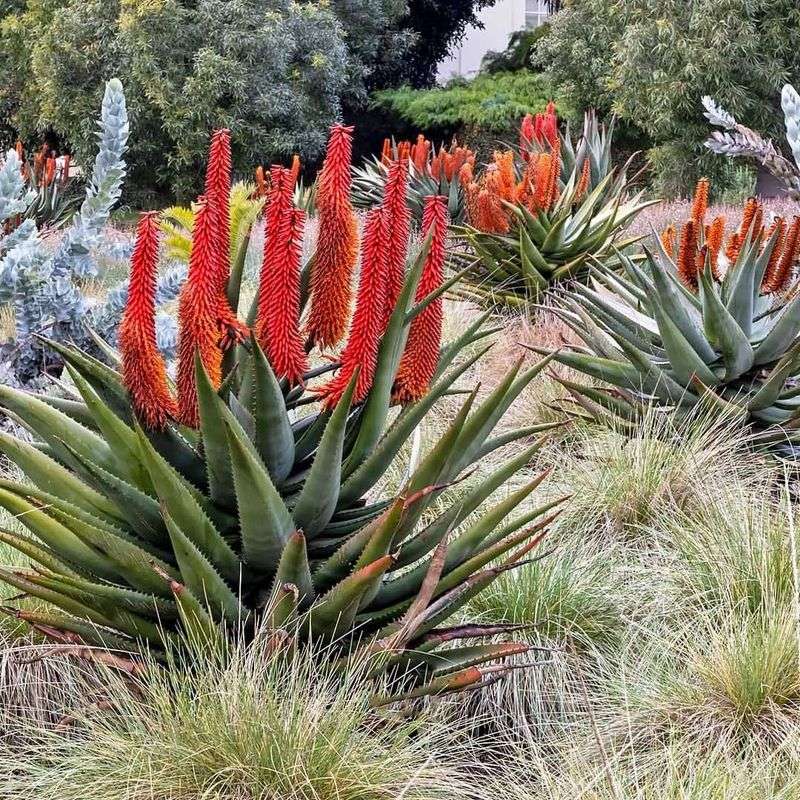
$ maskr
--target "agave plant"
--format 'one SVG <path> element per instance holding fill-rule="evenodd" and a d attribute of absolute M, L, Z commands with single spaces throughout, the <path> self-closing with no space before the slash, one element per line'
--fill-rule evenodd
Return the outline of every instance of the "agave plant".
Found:
<path fill-rule="evenodd" d="M 350 130 L 336 126 L 319 180 L 320 244 L 308 265 L 301 269 L 299 241 L 304 215 L 292 202 L 292 172 L 273 167 L 259 290 L 247 325 L 237 318 L 240 275 L 230 262 L 228 133 L 216 132 L 212 144 L 205 195 L 196 205 L 188 277 L 179 300 L 180 336 L 176 386 L 172 385 L 156 345 L 153 309 L 160 229 L 154 213 L 140 220 L 118 353 L 106 349 L 106 363 L 70 345 L 52 343 L 65 362 L 77 393 L 73 398 L 40 397 L 0 386 L 1 407 L 32 432 L 34 443 L 0 433 L 0 449 L 27 477 L 0 482 L 0 505 L 16 516 L 34 536 L 2 531 L 0 538 L 35 562 L 30 570 L 0 569 L 0 579 L 54 606 L 52 611 L 18 610 L 17 615 L 56 639 L 131 650 L 144 645 L 157 654 L 181 633 L 223 646 L 226 627 L 251 633 L 265 624 L 274 628 L 276 642 L 309 637 L 340 658 L 365 649 L 375 657 L 375 673 L 389 676 L 391 689 L 378 703 L 480 686 L 512 667 L 497 662 L 529 648 L 515 642 L 480 643 L 510 629 L 506 626 L 446 625 L 448 618 L 498 576 L 521 563 L 541 538 L 560 500 L 511 516 L 544 478 L 540 474 L 474 517 L 493 492 L 529 462 L 543 442 L 537 441 L 478 481 L 464 483 L 450 502 L 445 492 L 477 462 L 510 442 L 545 431 L 542 425 L 491 437 L 504 412 L 547 360 L 523 370 L 519 363 L 482 403 L 471 390 L 448 429 L 412 470 L 398 495 L 378 491 L 385 471 L 436 401 L 457 389 L 457 382 L 480 356 L 487 334 L 479 319 L 448 345 L 440 347 L 444 282 L 446 215 L 444 198 L 429 197 L 423 224 L 426 242 L 408 269 L 409 223 L 405 199 L 406 161 L 394 162 L 382 207 L 369 213 L 364 234 L 355 307 L 341 355 L 316 367 L 308 360 L 315 342 L 329 348 L 344 337 L 350 315 L 351 277 L 359 249 L 349 196 Z M 310 326 L 301 327 L 301 310 L 308 302 Z"/>
<path fill-rule="evenodd" d="M 623 250 L 638 240 L 622 236 L 627 223 L 653 202 L 643 202 L 641 192 L 629 197 L 627 166 L 615 172 L 610 159 L 612 132 L 597 124 L 594 114 L 586 115 L 583 136 L 574 145 L 568 132 L 559 137 L 554 109 L 549 109 L 546 114 L 522 121 L 519 150 L 495 151 L 492 163 L 478 176 L 464 175 L 469 224 L 459 232 L 474 254 L 467 277 L 469 286 L 461 292 L 488 304 L 524 306 L 556 282 L 586 274 L 589 263 L 598 260 L 614 260 L 613 249 Z"/>
<path fill-rule="evenodd" d="M 475 155 L 468 147 L 460 146 L 455 138 L 449 147 L 443 145 L 438 149 L 420 133 L 414 145 L 407 141 L 396 142 L 390 138 L 385 140 L 380 158 L 372 157 L 366 159 L 361 167 L 354 167 L 352 194 L 354 206 L 364 209 L 373 208 L 381 203 L 390 165 L 399 157 L 407 157 L 410 161 L 408 203 L 414 218 L 419 225 L 422 219 L 425 197 L 431 195 L 446 196 L 449 218 L 454 225 L 464 223 L 466 210 L 464 194 L 459 178 L 462 168 L 466 165 L 475 166 Z"/>
<path fill-rule="evenodd" d="M 563 381 L 575 398 L 592 416 L 611 412 L 631 420 L 650 402 L 672 407 L 681 416 L 700 406 L 752 423 L 761 442 L 772 445 L 797 441 L 800 418 L 800 301 L 795 274 L 800 244 L 800 217 L 790 224 L 778 217 L 765 227 L 761 205 L 753 198 L 747 202 L 740 227 L 729 234 L 723 216 L 705 224 L 709 182 L 702 179 L 695 194 L 691 217 L 677 234 L 672 226 L 662 234 L 657 252 L 646 251 L 646 262 L 641 266 L 620 254 L 625 277 L 597 268 L 594 287 L 578 286 L 574 299 L 562 298 L 560 316 L 580 334 L 588 350 L 559 351 L 556 360 L 616 388 L 610 390 Z"/>

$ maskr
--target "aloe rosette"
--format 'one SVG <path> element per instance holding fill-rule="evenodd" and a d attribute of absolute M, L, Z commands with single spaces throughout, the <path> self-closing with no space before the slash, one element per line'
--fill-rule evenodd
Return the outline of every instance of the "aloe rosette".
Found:
<path fill-rule="evenodd" d="M 440 316 L 431 313 L 453 281 L 441 280 L 445 217 L 440 197 L 429 197 L 424 246 L 403 273 L 399 291 L 384 322 L 389 262 L 383 242 L 407 250 L 387 209 L 397 207 L 397 198 L 387 198 L 365 229 L 355 306 L 342 355 L 315 364 L 306 346 L 301 315 L 318 261 L 300 265 L 299 239 L 304 215 L 292 203 L 293 177 L 276 166 L 266 212 L 266 238 L 261 283 L 246 325 L 237 319 L 240 272 L 218 254 L 230 254 L 228 231 L 220 224 L 219 199 L 227 181 L 207 182 L 205 198 L 196 203 L 187 281 L 179 301 L 180 342 L 175 386 L 155 345 L 153 302 L 160 236 L 156 215 L 145 215 L 139 223 L 119 352 L 104 348 L 105 361 L 64 343 L 50 343 L 64 360 L 75 388 L 74 396 L 59 399 L 0 387 L 2 409 L 32 432 L 33 442 L 0 433 L 0 449 L 26 476 L 0 482 L 0 505 L 18 518 L 30 534 L 3 530 L 0 538 L 32 561 L 31 569 L 0 569 L 0 578 L 25 594 L 47 601 L 46 609 L 19 609 L 14 613 L 54 639 L 132 650 L 145 646 L 157 655 L 182 633 L 222 644 L 230 626 L 252 635 L 264 626 L 319 643 L 339 658 L 366 649 L 390 684 L 378 703 L 481 686 L 512 668 L 504 659 L 527 650 L 525 643 L 494 640 L 512 628 L 446 621 L 499 575 L 524 562 L 544 534 L 560 500 L 514 512 L 545 478 L 538 473 L 498 501 L 490 497 L 534 458 L 544 439 L 540 438 L 478 480 L 468 479 L 472 466 L 509 443 L 546 432 L 546 425 L 492 435 L 505 411 L 548 360 L 526 368 L 518 363 L 486 398 L 467 392 L 452 423 L 411 472 L 397 495 L 379 491 L 388 467 L 437 401 L 459 390 L 459 381 L 488 347 L 481 317 L 447 345 L 439 344 Z M 347 247 L 323 262 L 326 270 L 349 269 Z M 447 488 L 459 481 L 458 498 L 448 499 Z M 326 313 L 350 313 L 346 303 Z M 422 350 L 436 348 L 434 362 Z"/>
<path fill-rule="evenodd" d="M 458 232 L 473 254 L 464 258 L 469 267 L 461 293 L 490 305 L 525 306 L 557 282 L 587 276 L 589 263 L 599 260 L 615 262 L 614 248 L 623 251 L 638 240 L 623 233 L 632 219 L 654 202 L 643 200 L 643 192 L 632 193 L 626 165 L 615 171 L 610 158 L 612 131 L 598 124 L 594 114 L 587 114 L 582 136 L 574 144 L 568 130 L 560 136 L 554 107 L 545 114 L 522 120 L 519 150 L 495 151 L 492 162 L 478 175 L 463 174 L 469 223 Z"/>
<path fill-rule="evenodd" d="M 797 442 L 800 417 L 800 300 L 795 275 L 800 243 L 800 218 L 790 224 L 778 217 L 766 226 L 758 201 L 748 200 L 739 229 L 726 234 L 724 218 L 705 223 L 707 188 L 700 183 L 691 215 L 677 236 L 672 227 L 662 235 L 657 252 L 646 251 L 646 261 L 640 265 L 620 254 L 624 277 L 597 268 L 593 287 L 577 287 L 573 298 L 562 297 L 560 315 L 582 338 L 587 348 L 555 353 L 556 360 L 601 382 L 613 385 L 615 390 L 563 381 L 575 398 L 590 415 L 612 414 L 634 420 L 645 405 L 654 402 L 686 415 L 700 406 L 752 424 L 759 442 L 778 445 Z"/>

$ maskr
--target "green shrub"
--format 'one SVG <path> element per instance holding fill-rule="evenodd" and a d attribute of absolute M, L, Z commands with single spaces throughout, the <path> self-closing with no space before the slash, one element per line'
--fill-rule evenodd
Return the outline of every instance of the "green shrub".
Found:
<path fill-rule="evenodd" d="M 492 132 L 504 132 L 516 125 L 525 114 L 543 111 L 552 94 L 550 83 L 539 75 L 529 71 L 480 74 L 472 80 L 454 79 L 443 87 L 426 90 L 417 90 L 406 87 L 395 90 L 386 90 L 376 93 L 374 102 L 377 106 L 393 112 L 421 130 L 441 129 L 453 130 L 465 127 L 475 127 Z"/>
<path fill-rule="evenodd" d="M 13 78 L 0 87 L 0 107 L 8 112 L 10 125 L 29 139 L 42 130 L 53 130 L 73 146 L 79 161 L 86 161 L 95 143 L 91 113 L 101 97 L 105 80 L 116 75 L 123 77 L 135 134 L 129 156 L 133 185 L 167 191 L 176 188 L 183 197 L 194 189 L 211 127 L 230 127 L 237 145 L 233 158 L 238 171 L 249 170 L 252 164 L 284 159 L 296 151 L 305 160 L 317 158 L 323 150 L 328 127 L 340 114 L 343 99 L 357 104 L 366 98 L 364 80 L 379 41 L 382 57 L 399 45 L 391 28 L 405 5 L 394 0 L 356 0 L 322 3 L 201 0 L 188 5 L 175 0 L 133 3 L 122 0 L 57 0 L 45 4 L 29 0 L 0 19 L 0 68 Z"/>
<path fill-rule="evenodd" d="M 679 0 L 633 0 L 611 3 L 600 0 L 574 0 L 552 20 L 551 33 L 538 45 L 537 58 L 550 78 L 571 103 L 614 112 L 643 131 L 658 149 L 651 160 L 659 190 L 680 197 L 691 183 L 714 167 L 702 144 L 708 133 L 701 102 L 703 95 L 711 95 L 745 124 L 775 136 L 781 124 L 775 99 L 784 81 L 800 71 L 800 8 L 794 0 L 697 0 L 689 5 Z"/>

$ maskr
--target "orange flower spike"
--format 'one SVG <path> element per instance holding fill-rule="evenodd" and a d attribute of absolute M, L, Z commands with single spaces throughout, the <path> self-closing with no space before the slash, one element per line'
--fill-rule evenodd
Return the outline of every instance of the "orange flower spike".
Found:
<path fill-rule="evenodd" d="M 496 184 L 499 196 L 506 201 L 512 202 L 515 198 L 516 180 L 514 165 L 514 155 L 513 151 L 508 150 L 502 152 L 498 151 L 494 151 L 493 157 L 497 170 L 497 179 Z"/>
<path fill-rule="evenodd" d="M 200 196 L 196 209 L 187 279 L 180 294 L 178 307 L 179 333 L 177 378 L 178 396 L 178 415 L 181 422 L 190 427 L 197 427 L 199 421 L 195 377 L 195 356 L 197 352 L 214 388 L 220 387 L 222 352 L 219 346 L 219 330 L 218 319 L 219 297 L 216 278 L 217 258 L 215 250 L 217 239 L 214 233 L 212 213 L 205 197 Z"/>
<path fill-rule="evenodd" d="M 427 165 L 428 149 L 428 144 L 423 134 L 418 134 L 417 139 L 411 150 L 411 160 L 417 172 L 423 174 Z"/>
<path fill-rule="evenodd" d="M 725 252 L 726 257 L 732 266 L 736 261 L 737 260 L 742 243 L 740 235 L 738 231 L 733 233 L 729 239 Z"/>
<path fill-rule="evenodd" d="M 22 142 L 18 139 L 15 145 L 15 150 L 18 157 L 20 161 L 24 161 L 24 148 Z"/>
<path fill-rule="evenodd" d="M 691 217 L 697 226 L 704 224 L 708 206 L 710 184 L 708 178 L 703 177 L 699 180 L 696 186 L 692 204 Z"/>
<path fill-rule="evenodd" d="M 385 165 L 389 165 L 393 159 L 392 145 L 389 138 L 385 138 L 383 144 L 381 156 L 381 162 Z"/>
<path fill-rule="evenodd" d="M 677 270 L 681 279 L 686 286 L 693 289 L 697 287 L 697 269 L 696 265 L 697 251 L 697 228 L 693 220 L 688 220 L 685 224 L 681 232 L 680 248 L 677 261 Z"/>
<path fill-rule="evenodd" d="M 588 192 L 591 178 L 591 165 L 588 157 L 584 159 L 584 160 L 581 172 L 581 176 L 577 185 L 574 197 L 574 202 L 577 203 L 581 202 Z"/>
<path fill-rule="evenodd" d="M 722 249 L 725 231 L 726 222 L 725 217 L 720 215 L 714 218 L 711 223 L 707 226 L 705 240 L 710 254 L 712 271 L 713 277 L 718 281 L 723 279 L 719 269 L 719 256 Z"/>
<path fill-rule="evenodd" d="M 781 258 L 775 271 L 775 276 L 772 291 L 778 293 L 784 291 L 795 276 L 795 269 L 800 253 L 800 217 L 795 216 L 792 224 L 786 234 Z"/>
<path fill-rule="evenodd" d="M 383 310 L 385 302 L 388 234 L 389 230 L 382 209 L 372 209 L 367 215 L 364 229 L 358 290 L 355 309 L 348 338 L 341 356 L 341 368 L 335 377 L 318 391 L 328 409 L 334 407 L 346 389 L 356 369 L 360 369 L 353 401 L 357 403 L 365 398 L 372 384 L 381 337 L 384 331 Z"/>
<path fill-rule="evenodd" d="M 442 330 L 442 299 L 438 298 L 427 306 L 411 323 L 405 350 L 398 369 L 394 391 L 394 399 L 403 405 L 414 402 L 427 393 L 439 360 Z M 447 198 L 443 196 L 427 196 L 425 201 L 421 231 L 424 238 L 432 231 L 431 247 L 425 262 L 414 300 L 418 303 L 441 286 L 444 274 L 447 226 Z"/>
<path fill-rule="evenodd" d="M 319 347 L 332 347 L 344 337 L 351 312 L 353 275 L 358 254 L 358 236 L 356 219 L 350 199 L 352 144 L 353 127 L 334 125 L 331 129 L 325 160 L 318 180 L 317 203 L 319 222 L 316 257 L 311 276 L 311 301 L 307 333 L 311 341 Z"/>
<path fill-rule="evenodd" d="M 706 262 L 708 255 L 708 246 L 704 244 L 697 253 L 695 259 L 695 288 L 697 284 L 698 276 L 705 270 Z"/>
<path fill-rule="evenodd" d="M 532 201 L 534 206 L 531 210 L 535 212 L 548 209 L 552 164 L 552 156 L 548 153 L 541 153 L 536 157 L 535 168 L 532 182 L 533 190 L 533 196 Z"/>
<path fill-rule="evenodd" d="M 61 184 L 62 188 L 66 186 L 69 181 L 70 177 L 70 173 L 71 157 L 68 153 L 64 157 L 62 164 L 61 179 Z"/>
<path fill-rule="evenodd" d="M 752 227 L 753 222 L 759 209 L 759 203 L 755 197 L 749 197 L 745 204 L 741 223 L 738 231 L 740 242 L 740 247 L 742 242 L 743 243 Z"/>
<path fill-rule="evenodd" d="M 561 169 L 560 146 L 560 141 L 557 137 L 554 144 L 553 142 L 550 163 L 550 168 L 547 180 L 546 201 L 545 210 L 550 211 L 552 207 L 558 199 L 560 194 L 559 181 Z"/>
<path fill-rule="evenodd" d="M 44 178 L 44 185 L 49 186 L 53 181 L 55 176 L 56 168 L 56 160 L 52 157 L 48 157 L 46 160 Z"/>
<path fill-rule="evenodd" d="M 382 209 L 387 227 L 386 288 L 384 314 L 384 330 L 395 307 L 405 279 L 405 272 L 410 233 L 411 217 L 407 202 L 408 180 L 408 161 L 401 157 L 391 165 L 385 188 Z"/>
<path fill-rule="evenodd" d="M 255 169 L 256 197 L 266 197 L 268 193 L 268 189 L 265 177 L 263 166 L 260 165 Z"/>
<path fill-rule="evenodd" d="M 765 237 L 765 244 L 770 241 L 773 235 L 778 234 L 768 262 L 761 285 L 761 291 L 765 294 L 773 293 L 779 282 L 778 277 L 778 265 L 780 264 L 785 242 L 786 228 L 785 220 L 781 217 L 776 217 Z"/>
<path fill-rule="evenodd" d="M 277 246 L 269 249 L 268 255 L 272 260 L 268 264 L 265 257 L 264 273 L 269 276 L 270 301 L 259 324 L 266 327 L 266 332 L 258 338 L 266 340 L 268 360 L 279 378 L 285 378 L 290 386 L 302 385 L 304 373 L 308 371 L 308 360 L 300 330 L 300 273 L 305 212 L 290 206 L 284 210 L 277 231 Z"/>
<path fill-rule="evenodd" d="M 152 430 L 163 429 L 169 418 L 176 416 L 177 410 L 169 389 L 165 364 L 156 342 L 155 311 L 156 278 L 159 246 L 159 229 L 157 212 L 148 212 L 140 216 L 131 263 L 131 272 L 126 305 L 120 325 L 118 339 L 122 362 L 123 382 L 130 395 L 135 412 L 145 427 Z"/>
<path fill-rule="evenodd" d="M 299 178 L 301 169 L 301 162 L 299 154 L 294 154 L 292 159 L 292 163 L 290 168 L 290 172 L 292 187 L 293 189 L 297 184 Z"/>
<path fill-rule="evenodd" d="M 675 256 L 676 230 L 674 225 L 669 225 L 662 233 L 660 237 L 661 243 L 664 250 L 669 257 L 669 258 L 674 260 Z"/>

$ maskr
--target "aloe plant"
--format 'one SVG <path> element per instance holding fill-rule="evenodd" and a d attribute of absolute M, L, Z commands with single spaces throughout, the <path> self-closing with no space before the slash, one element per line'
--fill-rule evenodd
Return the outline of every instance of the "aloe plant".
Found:
<path fill-rule="evenodd" d="M 51 611 L 20 610 L 17 615 L 56 640 L 162 652 L 180 633 L 223 646 L 225 628 L 236 627 L 248 635 L 267 624 L 278 642 L 298 637 L 330 644 L 326 651 L 344 667 L 354 650 L 373 654 L 376 674 L 390 676 L 390 690 L 378 703 L 481 686 L 512 668 L 500 661 L 529 649 L 522 643 L 485 641 L 512 628 L 446 621 L 495 578 L 522 563 L 543 536 L 560 500 L 513 513 L 545 477 L 537 474 L 503 499 L 488 503 L 490 496 L 535 457 L 543 438 L 498 465 L 485 479 L 463 483 L 454 499 L 445 493 L 479 461 L 510 442 L 545 433 L 547 425 L 491 436 L 507 408 L 549 359 L 524 369 L 519 362 L 483 401 L 470 390 L 448 428 L 413 469 L 397 495 L 377 490 L 387 469 L 437 400 L 458 390 L 458 382 L 487 348 L 483 318 L 470 325 L 455 341 L 440 347 L 442 294 L 454 283 L 441 281 L 446 223 L 443 198 L 428 198 L 424 246 L 407 269 L 408 227 L 393 212 L 404 207 L 404 181 L 393 178 L 381 209 L 370 212 L 361 246 L 361 271 L 349 333 L 339 359 L 314 367 L 305 348 L 301 317 L 309 286 L 327 284 L 314 270 L 349 269 L 347 248 L 334 248 L 302 267 L 298 245 L 304 214 L 293 205 L 290 171 L 273 168 L 260 287 L 246 324 L 237 318 L 241 272 L 231 260 L 225 203 L 231 177 L 214 162 L 230 147 L 226 131 L 214 137 L 205 198 L 196 203 L 187 281 L 179 299 L 180 336 L 176 387 L 167 375 L 155 338 L 155 283 L 160 237 L 156 215 L 145 214 L 139 224 L 119 353 L 107 350 L 105 363 L 68 344 L 50 343 L 64 361 L 77 393 L 68 399 L 37 396 L 0 386 L 0 406 L 34 435 L 33 443 L 0 432 L 0 449 L 27 477 L 0 482 L 0 506 L 15 514 L 34 537 L 2 530 L 0 538 L 35 562 L 31 570 L 0 569 L 0 579 L 54 607 Z M 341 182 L 326 179 L 320 186 L 322 208 L 330 208 Z M 329 214 L 323 237 L 341 223 Z M 392 170 L 401 177 L 408 165 L 398 160 Z M 350 314 L 348 302 L 326 312 Z M 402 401 L 398 414 L 390 421 L 390 408 Z"/>
<path fill-rule="evenodd" d="M 641 266 L 619 253 L 625 273 L 622 277 L 600 267 L 594 271 L 594 287 L 578 286 L 574 297 L 562 297 L 560 315 L 580 335 L 587 347 L 555 353 L 555 359 L 615 389 L 563 381 L 582 408 L 592 416 L 614 415 L 635 421 L 645 406 L 653 402 L 685 415 L 700 407 L 746 422 L 756 428 L 756 440 L 766 445 L 794 444 L 799 440 L 800 400 L 796 382 L 800 373 L 800 301 L 795 274 L 800 244 L 800 217 L 790 223 L 777 217 L 767 226 L 757 200 L 748 201 L 739 229 L 727 232 L 722 216 L 706 224 L 707 181 L 700 181 L 691 216 L 677 234 L 672 226 L 662 235 L 657 252 L 646 251 L 646 260 Z"/>
<path fill-rule="evenodd" d="M 634 217 L 656 201 L 644 201 L 642 192 L 631 194 L 627 166 L 615 171 L 610 158 L 612 132 L 597 124 L 594 114 L 587 114 L 582 137 L 574 144 L 568 131 L 559 136 L 554 108 L 534 121 L 526 117 L 521 129 L 519 150 L 495 151 L 492 163 L 477 176 L 464 176 L 469 224 L 460 229 L 460 236 L 475 256 L 465 259 L 470 267 L 462 293 L 489 305 L 525 306 L 555 283 L 586 275 L 593 260 L 614 260 L 613 247 L 623 251 L 638 240 L 624 235 L 625 228 Z"/>

